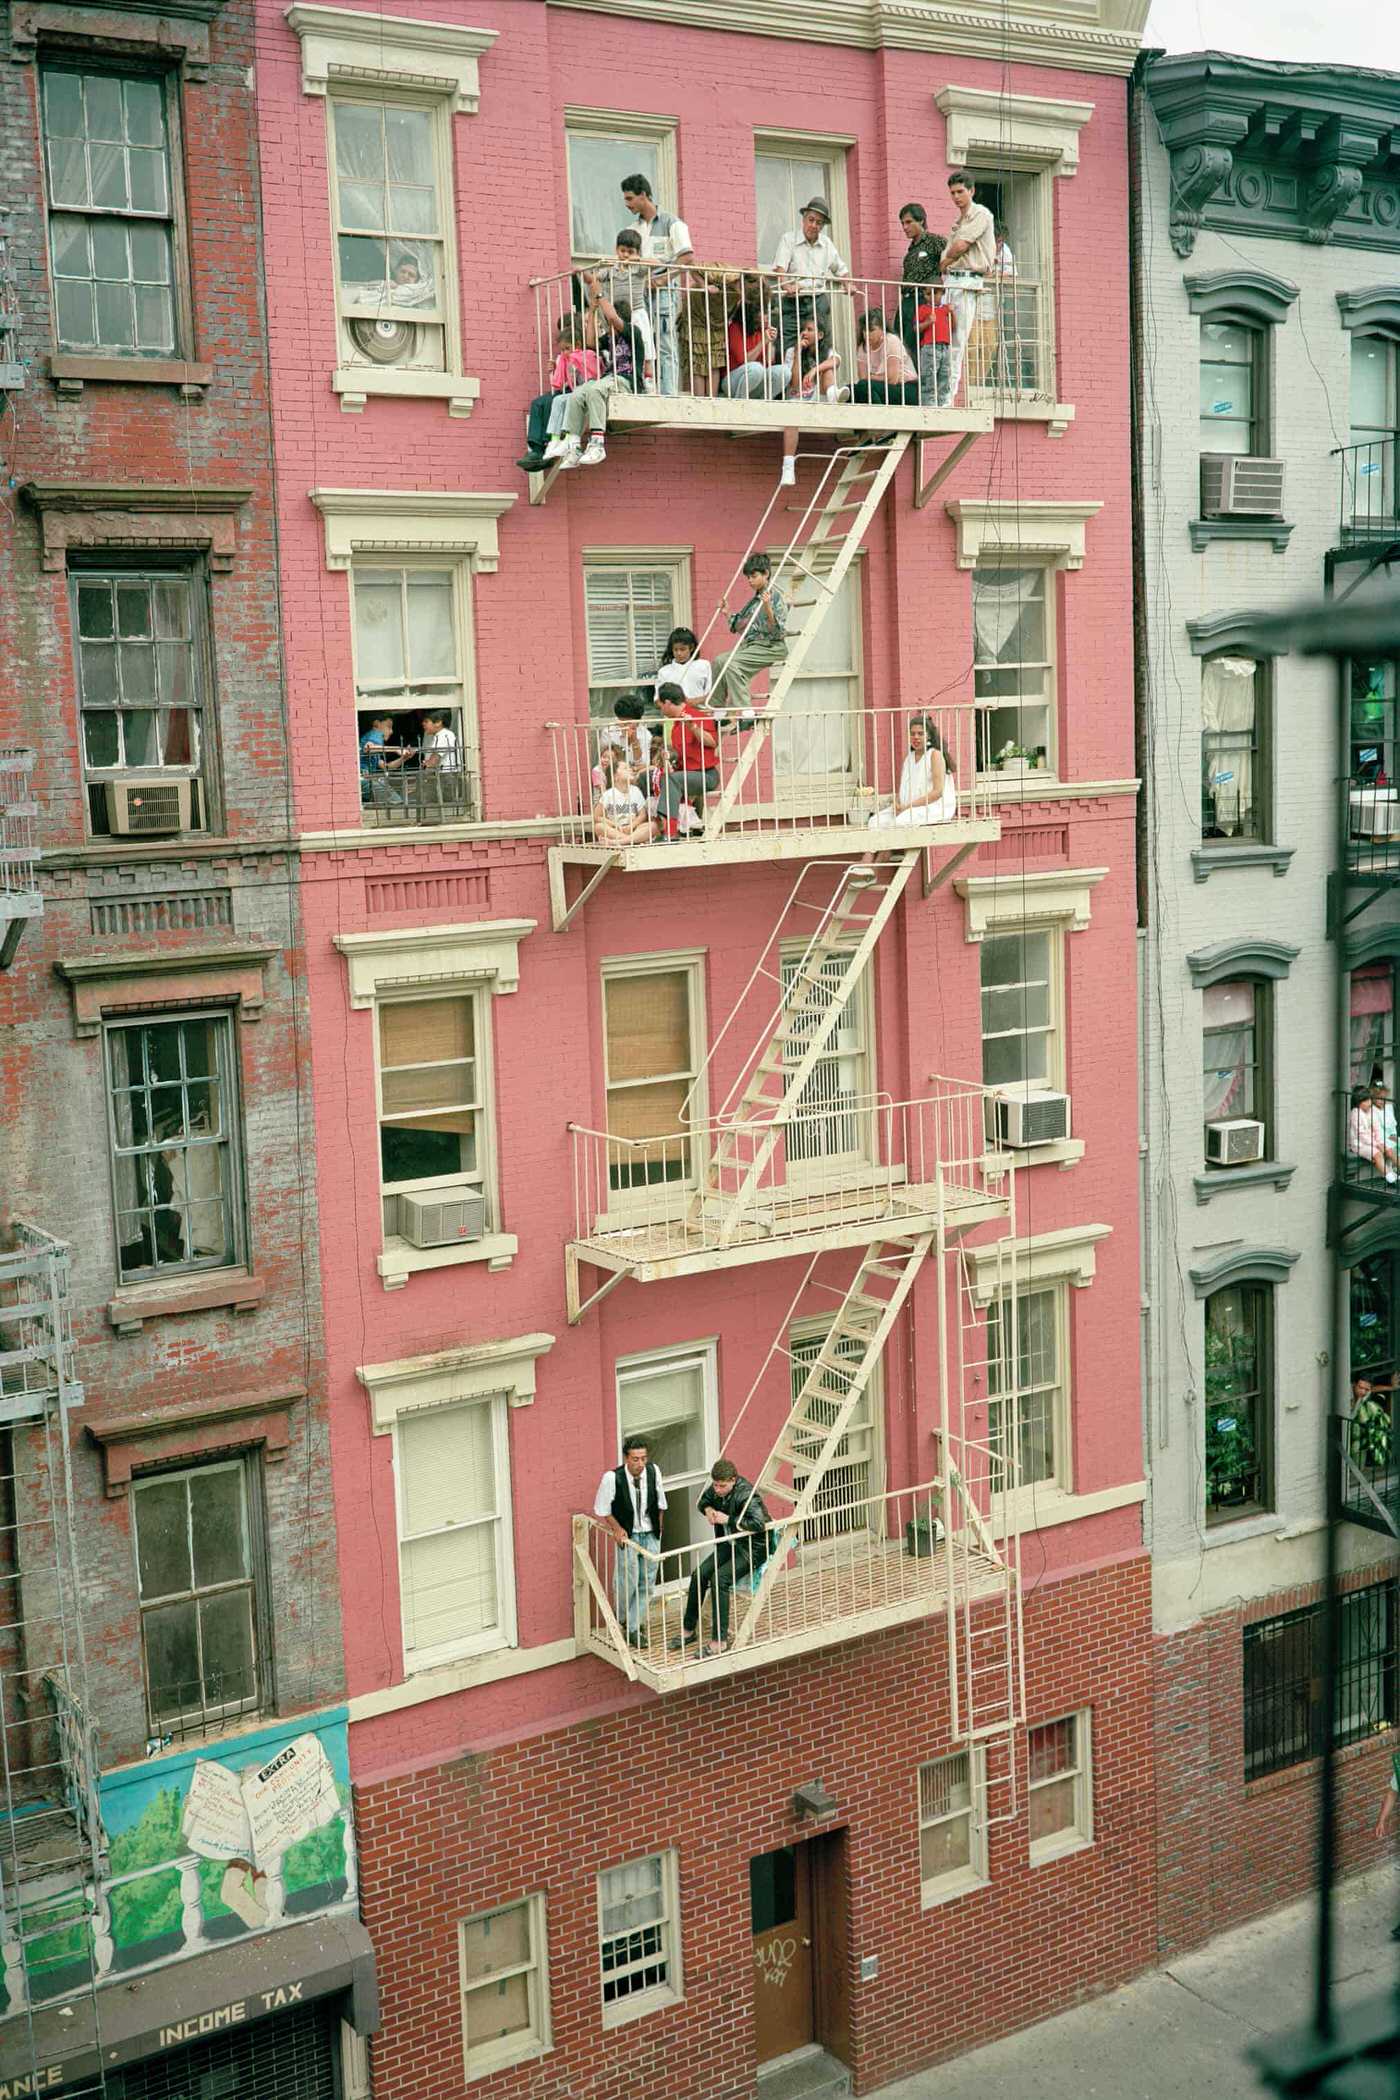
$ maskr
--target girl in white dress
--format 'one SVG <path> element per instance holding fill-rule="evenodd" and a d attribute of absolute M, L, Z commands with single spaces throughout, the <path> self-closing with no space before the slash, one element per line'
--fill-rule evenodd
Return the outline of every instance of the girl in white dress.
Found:
<path fill-rule="evenodd" d="M 868 828 L 890 828 L 950 822 L 957 813 L 957 792 L 955 779 L 939 734 L 927 716 L 915 715 L 909 725 L 910 749 L 903 762 L 898 790 L 893 802 L 871 814 Z"/>
<path fill-rule="evenodd" d="M 652 838 L 654 829 L 642 791 L 635 785 L 631 768 L 624 759 L 612 766 L 611 783 L 602 789 L 593 811 L 595 838 L 599 845 L 617 847 L 645 843 Z"/>

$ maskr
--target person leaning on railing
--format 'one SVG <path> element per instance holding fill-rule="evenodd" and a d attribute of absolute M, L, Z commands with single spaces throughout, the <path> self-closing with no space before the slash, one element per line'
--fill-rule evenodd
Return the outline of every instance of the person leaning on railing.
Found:
<path fill-rule="evenodd" d="M 603 1473 L 595 1496 L 594 1513 L 618 1546 L 614 1572 L 614 1600 L 630 1646 L 645 1646 L 645 1629 L 659 1562 L 663 1516 L 668 1504 L 660 1469 L 650 1460 L 648 1441 L 638 1434 L 623 1439 L 621 1465 Z"/>
<path fill-rule="evenodd" d="M 732 398 L 781 399 L 788 385 L 790 361 L 781 354 L 778 329 L 770 312 L 764 280 L 758 275 L 745 275 L 741 281 L 739 295 L 727 316 L 726 371 L 719 390 Z"/>
<path fill-rule="evenodd" d="M 654 338 L 645 311 L 634 311 L 626 300 L 611 301 L 595 272 L 587 272 L 583 279 L 590 312 L 600 312 L 608 332 L 602 349 L 609 368 L 602 377 L 577 386 L 567 400 L 563 420 L 564 449 L 558 463 L 563 469 L 601 464 L 606 458 L 605 440 L 609 401 L 616 391 L 646 393 L 653 391 L 655 370 Z M 586 449 L 581 449 L 584 431 L 589 437 Z"/>
<path fill-rule="evenodd" d="M 683 1651 L 688 1642 L 696 1641 L 701 1657 L 730 1648 L 730 1595 L 736 1581 L 748 1581 L 762 1566 L 771 1552 L 771 1519 L 759 1491 L 738 1472 L 732 1461 L 720 1458 L 711 1466 L 711 1480 L 696 1505 L 715 1532 L 714 1551 L 698 1562 L 688 1585 L 681 1632 L 668 1643 L 672 1651 Z M 699 1627 L 705 1593 L 711 1592 L 717 1648 L 706 1649 Z"/>
<path fill-rule="evenodd" d="M 664 395 L 675 395 L 679 390 L 675 319 L 677 295 L 674 282 L 677 274 L 675 266 L 693 260 L 691 237 L 685 221 L 661 209 L 654 203 L 650 181 L 641 172 L 625 176 L 620 185 L 623 203 L 638 222 L 642 258 L 650 264 L 665 266 L 652 268 L 648 304 L 653 320 L 659 363 L 659 391 Z"/>
<path fill-rule="evenodd" d="M 785 350 L 798 340 L 804 319 L 814 316 L 823 335 L 829 331 L 831 315 L 830 287 L 833 282 L 850 279 L 849 269 L 827 232 L 831 216 L 829 204 L 822 197 L 813 197 L 801 208 L 800 227 L 781 236 L 772 264 L 778 274 L 783 295 L 780 304 L 780 335 Z"/>

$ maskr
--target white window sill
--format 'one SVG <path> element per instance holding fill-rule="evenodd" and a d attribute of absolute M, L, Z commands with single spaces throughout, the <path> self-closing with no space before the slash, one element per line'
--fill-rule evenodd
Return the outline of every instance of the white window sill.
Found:
<path fill-rule="evenodd" d="M 508 2039 L 473 2051 L 466 2061 L 466 2077 L 470 2082 L 547 2054 L 548 2046 L 538 2035 L 522 2039 Z"/>
<path fill-rule="evenodd" d="M 921 1909 L 928 1910 L 939 1907 L 989 1886 L 987 1878 L 971 1870 L 934 1885 L 924 1884 L 921 1889 Z"/>
<path fill-rule="evenodd" d="M 451 417 L 464 418 L 470 415 L 480 395 L 480 380 L 460 374 L 357 366 L 336 368 L 332 375 L 332 390 L 340 396 L 342 412 L 361 413 L 369 396 L 424 400 L 445 400 Z"/>
<path fill-rule="evenodd" d="M 625 2025 L 650 2014 L 683 2003 L 683 1994 L 667 1986 L 650 1990 L 614 2004 L 604 2005 L 602 2011 L 602 2025 L 605 2030 Z"/>
<path fill-rule="evenodd" d="M 1075 1493 L 1051 1484 L 1020 1488 L 1009 1498 L 1008 1518 L 1014 1517 L 1017 1531 L 1040 1531 L 1144 1503 L 1146 1493 L 1146 1481 L 1139 1480 L 1096 1491 Z M 1006 1527 L 996 1522 L 992 1527 L 994 1536 L 1002 1536 Z"/>
<path fill-rule="evenodd" d="M 1036 1165 L 1056 1165 L 1062 1168 L 1070 1167 L 1083 1158 L 1086 1148 L 1085 1141 L 1073 1137 L 1026 1147 L 1002 1150 L 986 1155 L 983 1162 L 984 1172 L 1001 1173 L 1010 1169 Z"/>
<path fill-rule="evenodd" d="M 1042 799 L 1059 791 L 1063 786 L 1056 773 L 1046 767 L 1032 767 L 1022 771 L 1010 772 L 1000 768 L 992 768 L 977 774 L 978 785 L 989 792 L 994 799 Z"/>
<path fill-rule="evenodd" d="M 497 1233 L 486 1235 L 475 1241 L 429 1249 L 420 1249 L 397 1237 L 389 1237 L 377 1259 L 378 1272 L 386 1290 L 401 1287 L 413 1275 L 428 1271 L 485 1261 L 492 1272 L 508 1267 L 518 1250 L 518 1236 Z"/>
<path fill-rule="evenodd" d="M 1074 1829 L 1031 1844 L 1029 1848 L 1029 1864 L 1033 1867 L 1048 1864 L 1091 1848 L 1093 1840 Z"/>
<path fill-rule="evenodd" d="M 1286 1522 L 1280 1514 L 1271 1512 L 1249 1514 L 1236 1519 L 1224 1518 L 1206 1522 L 1204 1529 L 1203 1545 L 1206 1551 L 1283 1532 Z"/>
<path fill-rule="evenodd" d="M 1063 437 L 1076 415 L 1075 405 L 1036 399 L 1011 399 L 994 389 L 970 389 L 970 405 L 991 408 L 996 421 L 1012 420 L 1046 424 L 1048 436 L 1053 439 Z"/>

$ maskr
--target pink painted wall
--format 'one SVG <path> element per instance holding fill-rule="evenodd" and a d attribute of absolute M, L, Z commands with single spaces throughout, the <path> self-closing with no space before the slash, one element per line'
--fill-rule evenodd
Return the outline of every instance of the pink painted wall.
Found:
<path fill-rule="evenodd" d="M 1078 415 L 1058 442 L 1033 425 L 999 424 L 925 511 L 914 510 L 909 462 L 867 540 L 862 584 L 868 705 L 971 699 L 971 602 L 944 496 L 1100 501 L 1082 571 L 1058 578 L 1061 773 L 1076 782 L 1121 779 L 1133 772 L 1124 87 L 1118 80 L 903 53 L 850 53 L 544 8 L 474 4 L 461 19 L 502 33 L 481 64 L 481 113 L 454 120 L 465 367 L 483 386 L 470 420 L 450 421 L 443 405 L 377 399 L 348 417 L 329 388 L 335 357 L 323 102 L 301 94 L 298 44 L 275 5 L 264 7 L 259 80 L 284 613 L 299 829 L 359 824 L 347 578 L 327 571 L 312 487 L 511 491 L 520 499 L 500 521 L 500 570 L 475 582 L 479 714 L 487 818 L 531 817 L 552 804 L 544 720 L 587 717 L 580 554 L 606 545 L 693 547 L 694 625 L 702 627 L 773 486 L 777 441 L 630 435 L 601 470 L 563 478 L 544 507 L 530 510 L 519 470 L 523 405 L 536 386 L 530 278 L 567 264 L 563 104 L 678 113 L 680 200 L 701 257 L 752 260 L 754 127 L 854 136 L 849 186 L 855 269 L 892 275 L 903 247 L 894 213 L 912 195 L 947 223 L 942 124 L 932 97 L 946 82 L 1093 101 L 1077 175 L 1055 184 L 1061 397 Z M 722 1428 L 745 1393 L 796 1288 L 799 1265 L 785 1262 L 649 1287 L 626 1282 L 575 1330 L 565 1324 L 562 1247 L 573 1222 L 568 1122 L 603 1122 L 599 970 L 603 957 L 703 945 L 710 1034 L 728 1017 L 797 869 L 614 875 L 565 936 L 551 933 L 541 837 L 309 853 L 303 863 L 335 1474 L 350 1693 L 396 1683 L 402 1673 L 389 1438 L 373 1438 L 355 1366 L 533 1330 L 555 1333 L 534 1404 L 511 1414 L 519 1642 L 530 1647 L 570 1633 L 569 1522 L 614 1456 L 613 1366 L 618 1355 L 718 1335 Z M 486 879 L 490 902 L 434 908 L 438 921 L 531 917 L 518 992 L 494 1002 L 501 1212 L 521 1251 L 498 1276 L 476 1265 L 417 1276 L 392 1293 L 381 1286 L 371 1015 L 350 1012 L 335 934 L 424 923 L 423 913 L 371 913 L 366 884 L 413 875 Z M 1071 1090 L 1085 1159 L 1021 1176 L 1019 1230 L 1107 1223 L 1093 1289 L 1073 1294 L 1074 1480 L 1082 1492 L 1140 1478 L 1132 798 L 1118 795 L 1009 808 L 995 860 L 984 848 L 968 872 L 1107 866 L 1088 930 L 1066 939 Z M 876 986 L 878 1085 L 897 1099 L 925 1092 L 932 1073 L 979 1077 L 978 949 L 966 941 L 962 901 L 944 890 L 925 902 L 915 880 L 880 948 Z M 352 1737 L 359 1776 L 613 1707 L 630 1695 L 605 1666 L 580 1661 L 357 1725 Z M 887 1471 L 891 1487 L 931 1472 L 937 1304 L 921 1283 L 909 1340 L 886 1355 Z M 1139 1514 L 1132 1508 L 1030 1537 L 1026 1580 L 1136 1548 Z M 751 1412 L 736 1456 L 756 1465 L 786 1403 L 780 1383 Z M 829 1276 L 849 1276 L 850 1255 L 830 1258 Z"/>

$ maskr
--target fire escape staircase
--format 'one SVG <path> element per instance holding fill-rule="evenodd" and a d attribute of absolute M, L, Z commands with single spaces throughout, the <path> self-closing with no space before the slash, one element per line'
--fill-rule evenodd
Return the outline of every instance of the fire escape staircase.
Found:
<path fill-rule="evenodd" d="M 32 786 L 35 752 L 13 744 L 0 744 L 0 970 L 10 967 L 27 924 L 42 913 L 42 897 L 38 882 L 38 811 Z"/>

